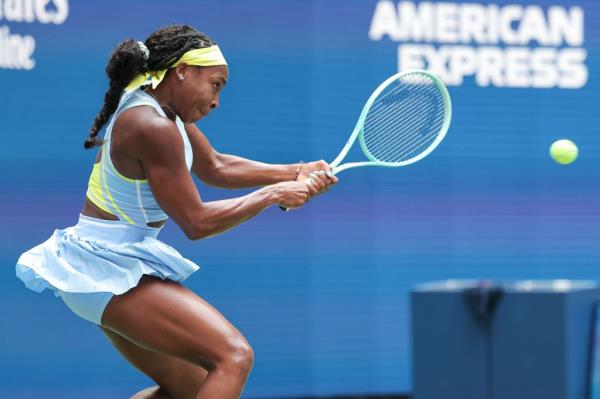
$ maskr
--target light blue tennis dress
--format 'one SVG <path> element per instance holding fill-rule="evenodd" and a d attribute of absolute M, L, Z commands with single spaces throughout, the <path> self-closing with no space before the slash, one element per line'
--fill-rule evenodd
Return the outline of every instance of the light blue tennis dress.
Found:
<path fill-rule="evenodd" d="M 167 219 L 166 215 L 154 198 L 147 180 L 138 180 L 125 177 L 118 172 L 110 159 L 111 137 L 113 125 L 122 112 L 133 107 L 142 106 L 152 106 L 161 115 L 167 117 L 155 99 L 141 89 L 136 89 L 123 94 L 117 109 L 106 127 L 100 162 L 95 164 L 88 185 L 87 198 L 104 211 L 117 216 L 119 220 L 111 221 L 80 215 L 77 225 L 61 230 L 56 230 L 48 240 L 21 255 L 16 266 L 16 275 L 32 290 L 40 292 L 47 288 L 53 290 L 76 314 L 100 326 L 103 311 L 112 297 L 126 292 L 137 285 L 143 275 L 150 275 L 175 281 L 183 281 L 200 267 L 193 262 L 185 258 L 173 248 L 156 239 L 161 228 L 148 227 L 146 223 Z M 191 168 L 193 157 L 191 145 L 182 121 L 176 117 L 176 122 L 184 143 L 186 165 Z"/>

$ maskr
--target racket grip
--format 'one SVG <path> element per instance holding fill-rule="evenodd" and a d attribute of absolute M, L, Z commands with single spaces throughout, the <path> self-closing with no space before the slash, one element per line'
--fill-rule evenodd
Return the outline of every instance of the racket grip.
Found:
<path fill-rule="evenodd" d="M 285 207 L 281 205 L 279 205 L 279 207 L 282 211 L 286 212 L 289 211 L 289 208 Z M 307 182 L 308 185 L 311 185 L 312 183 L 312 178 L 309 178 Z"/>

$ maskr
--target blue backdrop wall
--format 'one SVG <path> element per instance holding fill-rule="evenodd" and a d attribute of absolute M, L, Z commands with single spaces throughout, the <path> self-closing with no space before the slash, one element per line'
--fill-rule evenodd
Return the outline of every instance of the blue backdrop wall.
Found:
<path fill-rule="evenodd" d="M 431 156 L 416 165 L 395 170 L 355 170 L 342 174 L 338 187 L 298 211 L 285 214 L 274 208 L 234 230 L 209 240 L 189 242 L 172 221 L 161 234 L 163 239 L 203 266 L 186 284 L 223 312 L 246 336 L 256 351 L 255 369 L 247 386 L 246 397 L 275 397 L 353 393 L 409 392 L 411 387 L 408 291 L 415 283 L 448 278 L 561 278 L 598 279 L 600 268 L 600 139 L 599 133 L 600 5 L 593 1 L 554 1 L 455 3 L 361 0 L 331 1 L 102 1 L 0 1 L 0 207 L 3 221 L 0 233 L 0 383 L 3 397 L 125 397 L 150 383 L 114 352 L 97 327 L 79 319 L 49 293 L 30 293 L 14 276 L 14 264 L 20 253 L 46 239 L 54 230 L 76 223 L 95 153 L 81 148 L 107 86 L 104 71 L 111 49 L 124 38 L 143 39 L 156 28 L 172 23 L 190 23 L 218 41 L 230 64 L 230 80 L 222 96 L 220 109 L 198 124 L 218 150 L 268 162 L 285 163 L 316 159 L 332 160 L 347 138 L 366 99 L 379 82 L 402 67 L 427 67 L 439 73 L 448 82 L 455 115 L 447 138 Z M 568 137 L 580 145 L 580 157 L 573 165 L 559 167 L 547 156 L 550 143 Z M 208 201 L 243 194 L 209 188 L 199 183 L 200 194 Z"/>

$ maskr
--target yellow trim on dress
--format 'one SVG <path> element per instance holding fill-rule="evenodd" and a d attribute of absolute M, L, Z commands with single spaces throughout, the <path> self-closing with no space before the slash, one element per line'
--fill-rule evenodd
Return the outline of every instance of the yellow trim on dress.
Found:
<path fill-rule="evenodd" d="M 103 184 L 104 191 L 107 195 L 113 207 L 119 214 L 126 221 L 131 224 L 135 224 L 135 222 L 126 215 L 118 206 L 115 202 L 109 189 L 106 180 L 105 167 L 106 157 L 103 150 L 101 157 L 101 162 L 102 166 L 100 169 L 101 180 Z"/>
<path fill-rule="evenodd" d="M 112 215 L 113 214 L 106 204 L 102 191 L 100 177 L 100 167 L 101 165 L 100 162 L 93 165 L 93 169 L 88 182 L 88 188 L 86 196 L 93 204 L 102 210 Z"/>

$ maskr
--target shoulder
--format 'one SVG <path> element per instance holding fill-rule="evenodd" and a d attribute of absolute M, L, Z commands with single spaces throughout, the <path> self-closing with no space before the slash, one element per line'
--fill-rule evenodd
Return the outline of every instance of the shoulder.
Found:
<path fill-rule="evenodd" d="M 147 106 L 139 106 L 131 108 L 123 112 L 119 119 L 119 129 L 127 132 L 127 139 L 137 151 L 140 155 L 158 153 L 166 153 L 174 155 L 183 154 L 183 140 L 175 122 L 159 114 L 155 108 L 149 105 Z"/>

